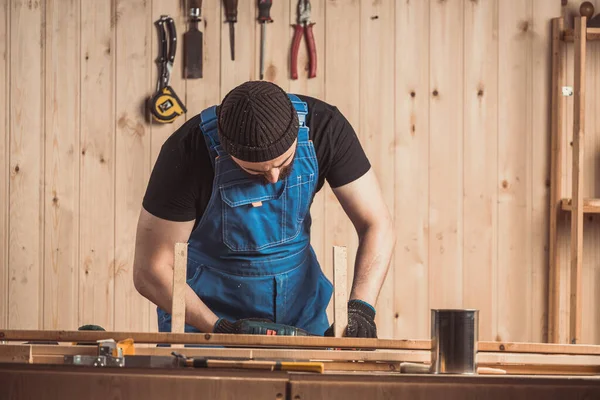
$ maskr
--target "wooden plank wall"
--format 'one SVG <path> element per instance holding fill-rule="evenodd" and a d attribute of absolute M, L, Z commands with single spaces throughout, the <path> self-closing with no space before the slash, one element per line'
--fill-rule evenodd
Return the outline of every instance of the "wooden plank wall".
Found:
<path fill-rule="evenodd" d="M 549 188 L 550 18 L 565 15 L 567 27 L 580 3 L 555 0 L 454 0 L 406 1 L 312 0 L 312 12 L 318 59 L 317 78 L 306 78 L 306 45 L 300 45 L 300 79 L 289 80 L 289 52 L 297 0 L 276 0 L 271 11 L 274 22 L 267 27 L 265 78 L 292 92 L 316 96 L 339 107 L 356 130 L 382 184 L 383 194 L 396 222 L 397 243 L 393 263 L 377 304 L 377 322 L 381 338 L 429 338 L 429 313 L 432 308 L 464 307 L 480 309 L 480 337 L 484 340 L 546 341 Z M 185 0 L 122 0 L 99 2 L 88 0 L 3 0 L 0 5 L 0 123 L 3 133 L 0 143 L 0 328 L 73 329 L 90 322 L 115 330 L 156 330 L 156 308 L 136 292 L 131 281 L 135 226 L 147 180 L 164 140 L 187 119 L 219 100 L 237 84 L 259 77 L 260 31 L 254 1 L 239 3 L 235 61 L 230 60 L 229 35 L 221 0 L 203 1 L 204 79 L 182 79 L 182 37 L 187 28 Z M 162 14 L 172 15 L 177 25 L 179 45 L 171 83 L 188 107 L 188 114 L 169 125 L 150 124 L 143 105 L 156 86 L 157 33 L 153 24 Z M 327 276 L 332 277 L 332 245 L 347 245 L 351 261 L 358 246 L 356 234 L 328 186 L 317 195 L 313 204 L 313 244 Z M 597 216 L 585 220 L 583 342 L 600 344 L 600 252 L 594 246 L 600 236 Z M 585 196 L 600 197 L 600 182 L 596 177 L 600 139 L 587 134 Z M 588 87 L 600 89 L 600 45 L 592 44 L 588 58 Z M 595 90 L 586 90 L 588 134 L 600 127 Z M 561 220 L 563 288 L 568 289 L 568 219 Z M 565 149 L 569 149 L 572 119 L 572 98 L 566 98 Z M 561 299 L 561 339 L 567 339 L 568 297 Z M 567 83 L 572 82 L 572 50 L 567 46 Z M 567 150 L 562 162 L 566 169 L 572 157 Z M 570 173 L 564 173 L 564 186 L 570 187 Z M 600 11 L 600 0 L 592 1 Z"/>

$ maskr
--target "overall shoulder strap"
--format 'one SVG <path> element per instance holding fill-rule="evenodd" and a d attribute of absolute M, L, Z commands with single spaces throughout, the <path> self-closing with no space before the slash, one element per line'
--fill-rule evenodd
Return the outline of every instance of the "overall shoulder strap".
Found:
<path fill-rule="evenodd" d="M 213 159 L 217 156 L 224 154 L 219 142 L 218 133 L 217 119 L 216 112 L 216 106 L 212 106 L 207 108 L 201 112 L 201 119 L 200 128 L 210 152 L 215 152 Z"/>
<path fill-rule="evenodd" d="M 292 103 L 296 111 L 298 116 L 300 129 L 298 135 L 298 142 L 305 142 L 309 140 L 309 128 L 305 124 L 306 120 L 306 116 L 308 113 L 308 108 L 307 103 L 302 101 L 299 97 L 293 94 L 288 93 L 288 96 Z"/>

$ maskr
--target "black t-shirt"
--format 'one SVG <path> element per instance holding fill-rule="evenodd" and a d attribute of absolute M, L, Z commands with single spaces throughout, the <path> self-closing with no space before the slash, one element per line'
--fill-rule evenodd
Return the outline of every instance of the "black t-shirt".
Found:
<path fill-rule="evenodd" d="M 188 221 L 196 219 L 196 224 L 200 219 L 211 197 L 214 172 L 206 142 L 200 129 L 200 113 L 187 121 L 166 140 L 162 147 L 152 171 L 143 201 L 143 207 L 150 213 L 160 218 L 173 221 Z M 336 107 L 315 98 L 299 95 L 297 96 L 308 104 L 306 124 L 310 129 L 309 137 L 313 142 L 318 160 L 319 174 L 316 191 L 320 191 L 326 179 L 332 189 L 351 182 L 365 174 L 370 169 L 370 164 L 354 130 L 348 121 Z"/>

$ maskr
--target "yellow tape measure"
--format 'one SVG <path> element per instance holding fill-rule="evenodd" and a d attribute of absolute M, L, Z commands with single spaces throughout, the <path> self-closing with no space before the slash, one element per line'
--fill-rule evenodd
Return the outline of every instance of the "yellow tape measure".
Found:
<path fill-rule="evenodd" d="M 171 123 L 179 116 L 188 111 L 185 106 L 170 86 L 166 86 L 160 90 L 151 98 L 149 107 L 154 120 L 161 123 Z"/>

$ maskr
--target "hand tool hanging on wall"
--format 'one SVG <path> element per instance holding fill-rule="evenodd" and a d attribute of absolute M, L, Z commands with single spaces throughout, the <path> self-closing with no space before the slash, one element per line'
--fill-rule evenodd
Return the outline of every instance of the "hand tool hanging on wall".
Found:
<path fill-rule="evenodd" d="M 150 111 L 155 121 L 162 123 L 171 123 L 179 116 L 188 111 L 186 107 L 176 94 L 170 84 L 170 79 L 176 53 L 177 41 L 176 31 L 173 19 L 169 15 L 164 15 L 155 23 L 158 30 L 160 47 L 158 60 L 160 71 L 156 92 L 150 100 L 149 105 Z M 165 24 L 169 32 L 169 47 L 167 41 L 167 34 L 165 30 Z"/>
<path fill-rule="evenodd" d="M 229 24 L 230 46 L 231 60 L 235 60 L 235 34 L 234 25 L 237 21 L 237 16 L 238 0 L 224 0 L 226 20 Z"/>
<path fill-rule="evenodd" d="M 293 24 L 294 30 L 294 34 L 292 43 L 291 60 L 291 79 L 298 79 L 297 62 L 298 64 L 298 52 L 303 33 L 305 37 L 308 49 L 309 61 L 309 78 L 314 78 L 316 75 L 317 60 L 315 40 L 313 33 L 313 28 L 314 23 L 310 22 L 311 8 L 310 0 L 299 0 L 297 10 L 297 24 Z"/>
<path fill-rule="evenodd" d="M 270 16 L 270 11 L 272 4 L 272 0 L 258 0 L 258 5 L 259 13 L 258 20 L 261 25 L 261 43 L 260 66 L 260 78 L 262 81 L 264 74 L 264 63 L 266 31 L 266 24 L 274 21 L 272 19 Z"/>
<path fill-rule="evenodd" d="M 185 58 L 184 67 L 185 72 L 183 76 L 187 79 L 193 79 L 202 78 L 203 44 L 203 33 L 198 29 L 198 25 L 201 20 L 201 12 L 202 0 L 190 0 L 189 17 L 189 22 L 190 26 L 188 31 L 184 35 L 184 56 Z"/>

